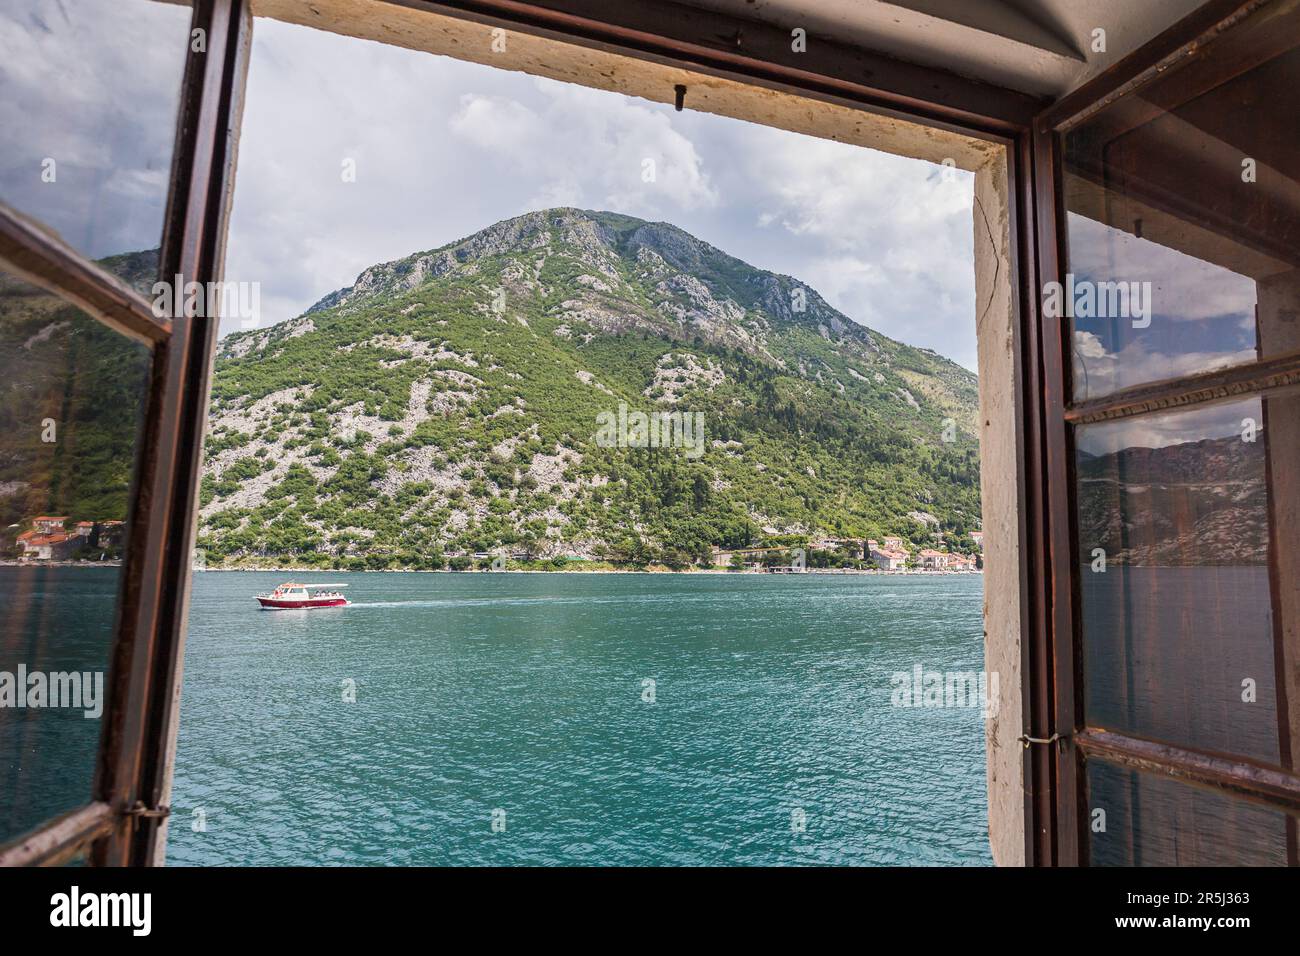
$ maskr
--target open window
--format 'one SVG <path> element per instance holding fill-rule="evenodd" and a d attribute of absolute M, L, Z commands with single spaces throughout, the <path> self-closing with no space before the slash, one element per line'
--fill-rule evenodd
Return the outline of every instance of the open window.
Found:
<path fill-rule="evenodd" d="M 985 483 L 987 669 L 1002 674 L 1002 707 L 988 726 L 991 835 L 998 863 L 1295 863 L 1300 789 L 1292 751 L 1300 722 L 1300 512 L 1300 373 L 1297 128 L 1283 109 L 1299 79 L 1300 1 L 1216 0 L 1044 113 L 1041 99 L 829 40 L 795 52 L 789 30 L 696 11 L 685 17 L 578 2 L 389 3 L 378 0 L 103 0 L 62 7 L 24 0 L 2 15 L 36 74 L 0 62 L 6 123 L 0 123 L 0 368 L 25 391 L 0 395 L 0 423 L 22 438 L 0 464 L 0 487 L 21 483 L 32 528 L 15 528 L 8 549 L 52 557 L 75 548 L 105 556 L 98 587 L 115 596 L 111 614 L 88 615 L 41 584 L 38 568 L 9 568 L 17 598 L 0 627 L 0 672 L 38 674 L 81 707 L 0 710 L 0 864 L 159 862 L 165 837 L 203 436 L 218 318 L 148 295 L 157 280 L 176 290 L 220 280 L 252 13 L 472 59 L 493 31 L 511 31 L 513 68 L 669 100 L 685 84 L 699 108 L 898 151 L 975 170 L 983 458 Z M 75 83 L 41 83 L 40 71 L 67 76 L 113 103 L 113 112 L 74 108 Z"/>
<path fill-rule="evenodd" d="M 165 815 L 185 615 L 196 475 L 216 320 L 155 304 L 154 283 L 205 283 L 220 274 L 226 192 L 233 163 L 233 135 L 249 18 L 239 5 L 201 0 L 191 5 L 131 0 L 66 6 L 28 2 L 10 5 L 3 14 L 6 43 L 21 45 L 27 57 L 0 65 L 6 115 L 1 135 L 6 161 L 0 180 L 0 336 L 3 342 L 6 503 L 36 521 L 6 511 L 7 548 L 19 565 L 6 567 L 6 613 L 0 636 L 8 698 L 0 716 L 0 863 L 54 863 L 75 859 L 98 864 L 147 863 Z M 65 557 L 99 561 L 76 590 L 58 587 L 40 563 Z"/>
<path fill-rule="evenodd" d="M 1297 566 L 1300 453 L 1300 142 L 1293 117 L 1270 106 L 1284 101 L 1300 82 L 1300 5 L 1267 4 L 1228 27 L 1216 24 L 1159 41 L 1123 74 L 1087 88 L 1046 114 L 1040 151 L 1045 197 L 1057 232 L 1044 238 L 1044 335 L 1051 364 L 1064 383 L 1060 405 L 1049 412 L 1051 494 L 1058 554 L 1071 556 L 1054 578 L 1058 862 L 1131 865 L 1295 865 L 1300 779 L 1294 775 L 1295 739 L 1300 727 L 1300 570 Z"/>

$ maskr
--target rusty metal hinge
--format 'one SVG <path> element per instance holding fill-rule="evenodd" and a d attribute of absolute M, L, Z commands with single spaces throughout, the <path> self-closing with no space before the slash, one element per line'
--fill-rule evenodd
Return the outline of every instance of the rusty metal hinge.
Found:
<path fill-rule="evenodd" d="M 140 818 L 165 818 L 169 816 L 171 811 L 169 806 L 164 805 L 157 808 L 148 808 L 141 801 L 137 801 L 134 806 L 124 811 L 125 816 Z"/>
<path fill-rule="evenodd" d="M 1036 738 L 1025 734 L 1016 739 L 1023 743 L 1026 750 L 1031 744 L 1050 745 L 1067 738 L 1069 734 L 1062 735 L 1058 732 L 1047 738 Z"/>

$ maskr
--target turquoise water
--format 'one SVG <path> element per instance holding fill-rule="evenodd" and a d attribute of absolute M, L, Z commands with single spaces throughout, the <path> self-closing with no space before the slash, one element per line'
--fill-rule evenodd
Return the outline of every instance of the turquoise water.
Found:
<path fill-rule="evenodd" d="M 347 581 L 354 607 L 313 611 L 260 611 L 251 596 L 285 579 L 284 573 L 207 572 L 194 579 L 168 857 L 172 864 L 963 864 L 988 865 L 983 729 L 979 709 L 891 707 L 891 673 L 910 670 L 977 671 L 982 668 L 981 576 L 402 574 L 308 575 L 307 581 Z"/>
<path fill-rule="evenodd" d="M 0 843 L 55 816 L 79 807 L 90 801 L 102 725 L 100 718 L 87 719 L 85 707 L 16 708 L 6 697 L 5 683 L 16 681 L 21 669 L 29 673 L 104 673 L 108 668 L 114 629 L 114 609 L 119 583 L 118 568 L 0 567 L 0 605 L 5 617 L 0 629 Z"/>

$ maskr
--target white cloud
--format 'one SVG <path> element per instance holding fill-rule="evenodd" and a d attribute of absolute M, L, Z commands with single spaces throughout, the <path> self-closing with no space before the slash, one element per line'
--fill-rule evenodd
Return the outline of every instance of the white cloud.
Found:
<path fill-rule="evenodd" d="M 190 15 L 188 8 L 166 4 L 87 0 L 69 6 L 50 0 L 8 0 L 0 13 L 0 198 L 57 231 L 66 241 L 93 257 L 156 248 L 160 241 L 183 70 L 188 47 Z M 45 160 L 54 160 L 55 181 L 42 181 Z"/>
<path fill-rule="evenodd" d="M 782 248 L 793 254 L 785 265 L 762 264 L 780 271 L 795 271 L 803 261 L 801 276 L 850 317 L 910 343 L 929 347 L 975 368 L 973 236 L 973 179 L 971 174 L 839 143 L 808 138 L 760 127 L 747 127 L 742 148 L 732 153 L 738 171 L 726 185 L 742 177 L 748 179 L 760 226 L 781 231 L 787 238 Z"/>
<path fill-rule="evenodd" d="M 1082 426 L 1077 430 L 1077 444 L 1082 451 L 1094 455 L 1106 454 L 1127 448 L 1159 448 L 1188 442 L 1244 435 L 1243 421 L 1250 418 L 1257 427 L 1256 440 L 1263 442 L 1261 402 L 1256 398 L 1161 414 L 1153 414 L 1115 421 Z"/>
<path fill-rule="evenodd" d="M 1075 347 L 1074 364 L 1075 391 L 1078 398 L 1100 397 L 1122 388 L 1253 362 L 1257 356 L 1255 349 L 1217 352 L 1211 351 L 1166 352 L 1148 351 L 1144 341 L 1136 340 L 1130 342 L 1117 352 L 1109 352 L 1094 333 L 1076 330 L 1074 334 Z"/>
<path fill-rule="evenodd" d="M 449 126 L 453 134 L 475 147 L 518 157 L 521 163 L 528 161 L 528 155 L 518 151 L 535 144 L 546 132 L 538 115 L 530 109 L 517 101 L 503 97 L 466 94 L 460 98 L 460 109 L 451 118 Z"/>
<path fill-rule="evenodd" d="M 535 181 L 534 194 L 544 202 L 560 196 L 573 205 L 613 209 L 631 214 L 660 213 L 666 207 L 679 210 L 719 202 L 692 141 L 673 129 L 664 113 L 626 97 L 541 79 L 533 80 L 529 89 L 522 80 L 520 94 L 534 100 L 532 107 L 512 98 L 467 94 L 461 97 L 461 109 L 451 118 L 450 129 L 462 143 L 486 152 L 480 159 L 509 168 L 513 174 Z M 654 166 L 650 182 L 643 174 L 649 162 Z"/>
<path fill-rule="evenodd" d="M 1155 315 L 1178 321 L 1193 321 L 1227 315 L 1241 315 L 1249 318 L 1252 325 L 1256 294 L 1255 281 L 1224 268 L 1071 212 L 1068 216 L 1070 256 L 1070 271 L 1079 277 L 1087 276 L 1096 280 L 1147 281 L 1152 282 L 1152 307 Z"/>

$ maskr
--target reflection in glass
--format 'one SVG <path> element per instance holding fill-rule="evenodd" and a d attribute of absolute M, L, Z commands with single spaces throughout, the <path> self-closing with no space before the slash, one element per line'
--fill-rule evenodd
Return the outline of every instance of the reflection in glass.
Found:
<path fill-rule="evenodd" d="M 191 11 L 188 4 L 139 0 L 9 0 L 0 7 L 0 200 L 50 227 L 76 249 L 94 258 L 159 247 L 170 173 L 183 68 L 189 50 Z"/>
<path fill-rule="evenodd" d="M 107 674 L 129 501 L 149 371 L 149 349 L 106 328 L 56 296 L 0 272 L 0 605 L 5 612 L 0 624 L 0 842 L 86 802 L 90 797 L 108 681 Z"/>
<path fill-rule="evenodd" d="M 1070 266 L 1076 289 L 1088 283 L 1105 291 L 1105 283 L 1147 283 L 1133 299 L 1139 308 L 1099 307 L 1073 319 L 1073 393 L 1076 400 L 1103 396 L 1124 388 L 1254 361 L 1258 357 L 1255 326 L 1256 282 L 1228 270 L 1073 213 L 1068 216 L 1071 255 Z"/>
<path fill-rule="evenodd" d="M 1275 763 L 1281 760 L 1275 650 L 1278 644 L 1270 572 L 1271 515 L 1270 455 L 1294 455 L 1293 450 L 1272 446 L 1260 399 L 1253 399 L 1168 414 L 1150 415 L 1080 427 L 1076 434 L 1077 507 L 1086 720 L 1087 724 L 1190 747 L 1219 751 Z M 1292 637 L 1285 650 L 1292 657 L 1299 649 Z"/>
<path fill-rule="evenodd" d="M 1216 791 L 1155 775 L 1134 771 L 1097 759 L 1087 760 L 1087 809 L 1089 822 L 1104 820 L 1104 830 L 1090 824 L 1089 857 L 1092 866 L 1287 866 L 1287 817 L 1281 812 Z"/>
<path fill-rule="evenodd" d="M 1266 41 L 1272 28 L 1259 17 L 1196 60 L 1199 70 L 1173 68 L 1135 93 L 1117 100 L 1065 134 L 1063 181 L 1069 247 L 1065 271 L 1081 294 L 1094 294 L 1097 308 L 1084 300 L 1072 321 L 1073 399 L 1094 398 L 1137 385 L 1252 362 L 1263 356 L 1262 327 L 1288 320 L 1287 305 L 1270 301 L 1263 286 L 1280 281 L 1292 289 L 1300 264 L 1300 132 L 1292 111 L 1272 107 L 1291 100 L 1300 83 L 1300 52 Z M 1109 295 L 1113 282 L 1150 296 L 1141 311 L 1126 307 L 1121 297 Z M 1244 71 L 1239 64 L 1253 60 L 1259 65 Z"/>

